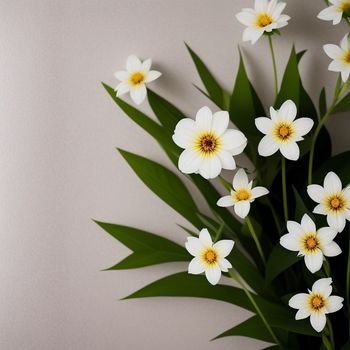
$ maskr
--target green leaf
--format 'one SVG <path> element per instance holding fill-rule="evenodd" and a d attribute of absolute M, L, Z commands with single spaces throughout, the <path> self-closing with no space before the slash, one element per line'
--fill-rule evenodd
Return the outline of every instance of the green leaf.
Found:
<path fill-rule="evenodd" d="M 322 88 L 319 99 L 319 115 L 322 116 L 325 114 L 327 109 L 326 96 L 325 88 Z"/>
<path fill-rule="evenodd" d="M 332 114 L 335 114 L 349 111 L 350 109 L 350 91 L 341 101 L 337 103 L 337 104 L 333 110 Z"/>
<path fill-rule="evenodd" d="M 188 261 L 192 258 L 187 252 L 185 248 L 167 239 L 149 232 L 144 231 L 139 229 L 127 226 L 95 221 L 98 225 L 113 237 L 133 251 L 133 253 L 120 262 L 109 269 L 111 270 L 128 269 L 142 267 L 161 263 L 179 261 Z"/>
<path fill-rule="evenodd" d="M 301 222 L 301 220 L 304 214 L 305 214 L 309 215 L 312 220 L 315 220 L 313 213 L 311 213 L 305 204 L 302 198 L 294 186 L 293 189 L 295 200 L 295 219 L 297 222 Z"/>
<path fill-rule="evenodd" d="M 301 258 L 297 256 L 297 253 L 288 250 L 284 248 L 278 243 L 273 249 L 268 259 L 266 267 L 266 284 L 269 285 L 277 276 L 297 262 L 301 260 Z"/>
<path fill-rule="evenodd" d="M 202 81 L 202 82 L 206 89 L 211 100 L 219 107 L 224 110 L 226 110 L 228 106 L 225 106 L 225 97 L 224 97 L 226 93 L 217 81 L 201 59 L 185 42 L 185 44 L 189 52 L 196 67 L 198 73 Z"/>
<path fill-rule="evenodd" d="M 188 190 L 179 178 L 172 172 L 163 166 L 153 161 L 135 154 L 128 152 L 124 150 L 118 149 L 121 154 L 144 184 L 160 198 L 189 221 L 197 228 L 201 228 L 201 222 L 196 214 L 197 214 L 198 210 Z"/>

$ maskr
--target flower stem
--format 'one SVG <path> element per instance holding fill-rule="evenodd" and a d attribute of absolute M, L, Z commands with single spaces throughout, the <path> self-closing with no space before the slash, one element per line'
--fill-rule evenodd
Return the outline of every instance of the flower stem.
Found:
<path fill-rule="evenodd" d="M 275 55 L 272 42 L 272 36 L 270 35 L 268 35 L 269 46 L 270 48 L 272 60 L 274 77 L 274 93 L 276 99 L 278 92 L 278 82 L 277 71 Z"/>
<path fill-rule="evenodd" d="M 347 268 L 346 285 L 346 296 L 347 302 L 348 316 L 350 317 L 350 237 L 349 235 L 348 256 Z M 349 337 L 350 335 L 350 319 L 349 320 Z"/>
<path fill-rule="evenodd" d="M 246 218 L 246 222 L 252 237 L 255 242 L 257 249 L 264 264 L 265 266 L 266 264 L 266 259 L 259 241 L 257 236 L 253 225 L 248 215 Z"/>
<path fill-rule="evenodd" d="M 332 348 L 333 349 L 335 350 L 334 335 L 332 326 L 331 322 L 327 317 L 327 324 L 329 332 L 329 336 Z"/>
<path fill-rule="evenodd" d="M 239 276 L 235 273 L 233 269 L 229 269 L 231 270 L 228 270 L 229 275 L 239 284 L 244 291 L 250 301 L 261 319 L 272 338 L 278 346 L 282 349 L 283 349 L 278 339 L 267 321 L 252 295 L 245 285 L 244 283 Z"/>
<path fill-rule="evenodd" d="M 286 223 L 288 220 L 288 206 L 287 193 L 287 189 L 286 182 L 287 184 L 286 177 L 286 161 L 284 157 L 282 156 L 281 166 L 282 180 L 282 187 L 283 201 L 283 205 L 285 221 Z"/>
<path fill-rule="evenodd" d="M 337 103 L 343 94 L 347 89 L 349 87 L 350 81 L 348 80 L 347 82 L 343 84 L 342 88 L 338 91 L 336 89 L 332 104 L 331 105 L 323 116 L 320 120 L 314 133 L 312 137 L 310 151 L 308 170 L 308 185 L 312 184 L 312 178 L 313 164 L 315 148 L 316 142 L 319 134 L 323 126 L 330 116 L 334 109 Z"/>

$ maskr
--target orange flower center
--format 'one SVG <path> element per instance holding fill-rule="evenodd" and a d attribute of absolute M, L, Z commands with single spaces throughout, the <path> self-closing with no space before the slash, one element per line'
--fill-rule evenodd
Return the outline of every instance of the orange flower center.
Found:
<path fill-rule="evenodd" d="M 342 208 L 343 207 L 343 203 L 342 199 L 336 196 L 335 196 L 331 198 L 329 203 L 332 209 L 337 210 Z"/>
<path fill-rule="evenodd" d="M 343 59 L 345 63 L 350 63 L 350 50 L 349 50 L 344 54 Z"/>
<path fill-rule="evenodd" d="M 312 250 L 317 246 L 317 242 L 315 238 L 314 237 L 310 237 L 306 240 L 306 244 L 309 249 Z"/>
<path fill-rule="evenodd" d="M 324 306 L 324 302 L 322 297 L 318 295 L 317 295 L 313 297 L 312 296 L 311 302 L 312 308 L 318 310 Z"/>
<path fill-rule="evenodd" d="M 204 254 L 204 259 L 205 259 L 207 263 L 211 264 L 215 263 L 217 259 L 217 255 L 216 252 L 210 249 Z"/>
<path fill-rule="evenodd" d="M 340 5 L 339 7 L 342 12 L 343 12 L 347 11 L 350 7 L 350 1 L 343 1 Z"/>
<path fill-rule="evenodd" d="M 250 196 L 249 192 L 247 190 L 243 189 L 242 189 L 236 192 L 236 198 L 238 201 L 247 200 Z"/>
<path fill-rule="evenodd" d="M 284 125 L 283 125 L 279 128 L 278 132 L 281 138 L 285 138 L 289 136 L 290 132 L 290 131 L 289 127 L 288 127 Z"/>
<path fill-rule="evenodd" d="M 264 13 L 265 14 L 262 14 L 258 17 L 257 24 L 258 27 L 262 27 L 262 28 L 267 26 L 271 24 L 272 23 L 272 19 L 271 18 L 268 14 Z"/>
<path fill-rule="evenodd" d="M 144 75 L 140 72 L 135 72 L 135 74 L 134 72 L 130 78 L 130 80 L 133 85 L 137 85 L 141 84 L 144 80 L 145 79 Z"/>

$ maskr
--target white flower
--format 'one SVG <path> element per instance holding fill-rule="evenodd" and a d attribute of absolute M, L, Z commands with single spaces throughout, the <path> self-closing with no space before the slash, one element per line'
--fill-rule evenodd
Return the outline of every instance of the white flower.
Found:
<path fill-rule="evenodd" d="M 185 174 L 198 173 L 206 179 L 215 178 L 220 174 L 222 168 L 232 170 L 236 168 L 236 164 L 233 156 L 242 153 L 247 144 L 247 140 L 243 133 L 237 130 L 228 129 L 229 119 L 229 114 L 225 111 L 220 111 L 213 114 L 208 107 L 202 107 L 197 113 L 195 122 L 193 119 L 187 118 L 180 120 L 176 126 L 173 137 L 174 142 L 180 147 L 184 149 L 179 158 L 178 167 Z"/>
<path fill-rule="evenodd" d="M 342 79 L 344 83 L 348 80 L 350 72 L 350 50 L 348 38 L 348 34 L 346 34 L 341 41 L 339 46 L 332 44 L 328 44 L 323 46 L 324 50 L 329 57 L 333 59 L 333 60 L 328 67 L 328 70 L 335 72 L 340 72 Z"/>
<path fill-rule="evenodd" d="M 294 221 L 288 221 L 287 224 L 288 233 L 284 235 L 280 238 L 280 244 L 285 248 L 292 251 L 297 251 L 299 256 L 304 256 L 305 265 L 311 273 L 314 273 L 321 269 L 323 262 L 323 256 L 331 257 L 339 255 L 342 252 L 340 248 L 333 240 L 337 234 L 337 231 L 329 227 L 325 227 L 317 230 L 314 221 L 306 214 L 302 217 L 301 224 Z"/>
<path fill-rule="evenodd" d="M 292 160 L 296 160 L 299 158 L 300 152 L 297 142 L 303 140 L 303 136 L 307 134 L 312 128 L 314 123 L 312 119 L 308 118 L 300 118 L 296 120 L 297 110 L 295 103 L 291 100 L 287 100 L 282 105 L 279 110 L 276 110 L 272 107 L 270 107 L 270 118 L 264 117 L 255 118 L 255 124 L 259 131 L 265 134 L 258 146 L 258 151 L 259 155 L 267 157 L 273 154 L 279 150 L 285 158 Z"/>
<path fill-rule="evenodd" d="M 211 237 L 207 229 L 204 228 L 200 231 L 199 238 L 193 237 L 188 237 L 185 245 L 188 252 L 194 257 L 189 264 L 188 271 L 191 274 L 200 274 L 204 272 L 208 281 L 213 285 L 217 284 L 221 277 L 221 271 L 226 272 L 232 267 L 231 263 L 226 258 L 230 253 L 234 245 L 234 241 L 230 240 L 221 240 L 213 244 Z"/>
<path fill-rule="evenodd" d="M 329 0 L 329 1 L 332 5 L 324 9 L 319 13 L 317 17 L 322 20 L 331 21 L 333 21 L 333 25 L 339 24 L 341 21 L 344 12 L 348 10 L 350 7 L 350 1 L 348 0 Z"/>
<path fill-rule="evenodd" d="M 129 91 L 132 99 L 138 105 L 142 103 L 146 97 L 147 93 L 146 84 L 151 82 L 160 77 L 161 73 L 157 71 L 151 70 L 152 59 L 146 59 L 145 61 L 141 62 L 139 58 L 135 55 L 131 55 L 127 58 L 126 65 L 126 71 L 118 71 L 114 74 L 116 78 L 121 81 L 115 89 L 116 90 L 118 98 Z"/>
<path fill-rule="evenodd" d="M 221 207 L 225 207 L 234 206 L 234 210 L 237 215 L 242 218 L 245 218 L 248 214 L 250 210 L 250 205 L 256 198 L 260 197 L 269 193 L 269 191 L 264 187 L 259 186 L 252 189 L 252 180 L 250 183 L 247 175 L 243 169 L 239 169 L 235 175 L 232 182 L 233 190 L 231 190 L 231 195 L 225 196 L 218 200 L 217 205 Z"/>
<path fill-rule="evenodd" d="M 332 279 L 330 278 L 323 278 L 316 281 L 312 286 L 312 290 L 307 293 L 300 293 L 293 296 L 289 301 L 289 306 L 298 310 L 295 317 L 296 320 L 304 319 L 310 316 L 310 321 L 312 326 L 317 332 L 321 332 L 324 328 L 326 323 L 326 314 L 335 312 L 339 310 L 343 307 L 343 298 L 338 296 L 329 296 L 332 292 L 332 285 L 331 287 Z"/>
<path fill-rule="evenodd" d="M 307 186 L 307 191 L 312 200 L 319 203 L 314 209 L 313 212 L 318 214 L 327 215 L 327 221 L 329 226 L 333 228 L 338 232 L 342 232 L 344 229 L 346 224 L 346 220 L 350 220 L 350 185 L 343 189 L 341 181 L 337 175 L 333 172 L 329 172 L 324 179 L 323 187 L 319 185 L 314 184 Z"/>
<path fill-rule="evenodd" d="M 268 0 L 255 0 L 255 4 L 254 9 L 248 8 L 244 8 L 241 12 L 236 15 L 236 19 L 244 25 L 248 27 L 243 31 L 243 41 L 249 41 L 253 44 L 266 32 L 271 32 L 276 29 L 281 28 L 288 25 L 289 16 L 282 13 L 287 3 L 280 2 L 279 4 L 277 0 L 266 1 Z"/>

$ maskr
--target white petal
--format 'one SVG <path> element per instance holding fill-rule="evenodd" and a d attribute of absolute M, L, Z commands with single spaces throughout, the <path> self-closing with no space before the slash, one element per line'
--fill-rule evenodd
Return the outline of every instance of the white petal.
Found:
<path fill-rule="evenodd" d="M 297 109 L 295 104 L 292 100 L 288 100 L 283 103 L 278 112 L 278 115 L 282 118 L 289 121 L 293 121 L 295 118 L 297 114 Z"/>
<path fill-rule="evenodd" d="M 333 257 L 341 254 L 342 251 L 338 244 L 334 242 L 330 242 L 322 247 L 323 254 L 328 257 Z"/>
<path fill-rule="evenodd" d="M 222 149 L 226 150 L 231 151 L 237 148 L 242 147 L 244 148 L 247 143 L 247 139 L 241 131 L 232 129 L 228 129 L 221 137 L 221 145 Z"/>
<path fill-rule="evenodd" d="M 348 34 L 349 33 L 345 34 L 340 43 L 340 46 L 342 50 L 347 51 L 349 47 L 348 38 Z"/>
<path fill-rule="evenodd" d="M 269 193 L 269 192 L 266 188 L 261 186 L 258 186 L 252 189 L 252 196 L 254 199 L 265 195 Z"/>
<path fill-rule="evenodd" d="M 146 72 L 148 72 L 150 70 L 152 63 L 152 59 L 151 58 L 144 60 L 142 63 L 142 70 Z"/>
<path fill-rule="evenodd" d="M 236 167 L 236 163 L 231 153 L 223 150 L 217 154 L 221 162 L 222 168 L 225 169 L 230 170 L 234 170 Z"/>
<path fill-rule="evenodd" d="M 234 209 L 235 213 L 240 217 L 244 219 L 249 213 L 250 209 L 250 202 L 248 201 L 240 201 L 236 203 L 235 202 Z"/>
<path fill-rule="evenodd" d="M 340 72 L 344 71 L 345 73 L 346 65 L 342 60 L 338 59 L 336 59 L 329 64 L 328 69 L 329 70 L 335 72 Z"/>
<path fill-rule="evenodd" d="M 123 82 L 121 83 L 117 86 L 115 90 L 117 91 L 116 96 L 119 97 L 130 91 L 130 87 L 127 83 L 123 83 Z"/>
<path fill-rule="evenodd" d="M 310 316 L 310 311 L 306 308 L 305 308 L 298 310 L 298 311 L 295 316 L 295 319 L 298 320 L 304 319 Z"/>
<path fill-rule="evenodd" d="M 328 213 L 327 218 L 327 222 L 330 227 L 335 229 L 337 232 L 341 232 L 344 230 L 346 223 L 345 214 L 338 214 Z"/>
<path fill-rule="evenodd" d="M 252 13 L 245 11 L 243 11 L 237 14 L 236 15 L 237 20 L 244 25 L 248 26 L 248 27 L 252 25 L 255 22 L 256 16 Z"/>
<path fill-rule="evenodd" d="M 188 267 L 188 273 L 193 274 L 200 274 L 204 272 L 205 270 L 205 266 L 201 261 L 199 258 L 193 258 L 190 263 Z"/>
<path fill-rule="evenodd" d="M 321 250 L 316 250 L 318 251 L 305 255 L 304 259 L 305 263 L 306 266 L 311 273 L 314 273 L 320 270 L 322 266 L 323 262 L 323 255 Z"/>
<path fill-rule="evenodd" d="M 296 136 L 299 137 L 303 136 L 309 133 L 311 130 L 314 124 L 314 121 L 310 118 L 297 118 L 299 119 L 295 120 L 293 124 L 295 129 Z"/>
<path fill-rule="evenodd" d="M 195 121 L 189 118 L 184 118 L 179 121 L 176 126 L 173 137 L 172 137 L 174 142 L 180 147 L 183 148 L 187 148 L 192 147 L 194 141 L 196 137 L 196 133 L 197 131 Z"/>
<path fill-rule="evenodd" d="M 317 332 L 321 332 L 324 328 L 326 324 L 326 317 L 324 313 L 319 312 L 317 313 L 312 313 L 310 317 L 310 321 L 312 326 Z"/>
<path fill-rule="evenodd" d="M 226 130 L 228 126 L 229 122 L 229 113 L 226 111 L 220 111 L 215 113 L 214 112 L 212 119 L 212 130 L 217 136 L 221 136 Z"/>
<path fill-rule="evenodd" d="M 130 95 L 133 101 L 138 105 L 140 105 L 145 99 L 147 95 L 147 90 L 145 85 L 143 84 L 140 85 L 140 86 L 136 88 L 132 88 L 130 91 Z"/>
<path fill-rule="evenodd" d="M 185 149 L 181 154 L 178 161 L 178 167 L 180 171 L 186 174 L 191 174 L 197 172 L 201 166 L 201 165 L 203 161 L 203 157 L 199 153 L 192 149 Z"/>
<path fill-rule="evenodd" d="M 319 204 L 314 208 L 313 213 L 314 213 L 322 215 L 327 215 L 328 213 L 323 204 Z"/>
<path fill-rule="evenodd" d="M 234 241 L 232 240 L 220 240 L 213 245 L 213 248 L 217 249 L 218 252 L 220 257 L 224 258 L 229 255 L 232 250 L 234 245 Z"/>
<path fill-rule="evenodd" d="M 343 189 L 342 192 L 342 193 L 345 198 L 347 202 L 350 202 L 350 185 L 349 185 Z"/>
<path fill-rule="evenodd" d="M 242 188 L 247 188 L 248 186 L 249 180 L 247 175 L 244 169 L 242 169 L 242 168 L 238 170 L 235 175 L 232 182 L 233 187 L 236 191 Z"/>
<path fill-rule="evenodd" d="M 232 149 L 230 151 L 233 156 L 241 154 L 244 150 L 247 145 L 247 140 L 239 146 Z"/>
<path fill-rule="evenodd" d="M 325 52 L 330 58 L 334 59 L 338 58 L 342 56 L 343 52 L 339 46 L 332 44 L 326 44 L 328 45 L 324 45 L 323 48 Z"/>
<path fill-rule="evenodd" d="M 342 80 L 345 84 L 346 83 L 349 77 L 350 73 L 347 69 L 346 72 L 344 69 L 342 72 L 341 70 L 341 74 Z"/>
<path fill-rule="evenodd" d="M 207 279 L 212 285 L 216 285 L 219 281 L 221 276 L 221 271 L 219 265 L 215 264 L 217 265 L 213 265 L 213 266 L 206 269 L 205 274 Z"/>
<path fill-rule="evenodd" d="M 273 12 L 273 11 L 275 8 L 277 4 L 277 0 L 270 0 L 267 7 L 267 13 L 269 13 Z"/>
<path fill-rule="evenodd" d="M 295 309 L 301 309 L 305 308 L 307 301 L 307 299 L 309 295 L 305 293 L 298 293 L 291 298 L 288 303 L 289 306 Z"/>
<path fill-rule="evenodd" d="M 278 121 L 277 115 L 277 111 L 271 106 L 269 111 L 270 113 L 271 120 L 274 122 Z"/>
<path fill-rule="evenodd" d="M 300 224 L 294 221 L 287 221 L 287 228 L 289 232 L 293 234 L 298 236 L 302 234 L 303 232 L 302 228 Z"/>
<path fill-rule="evenodd" d="M 328 304 L 327 302 L 326 308 L 328 313 L 332 313 L 337 311 L 341 309 L 343 306 L 343 304 L 344 298 L 337 296 L 330 296 L 328 299 Z"/>
<path fill-rule="evenodd" d="M 212 156 L 208 157 L 204 157 L 198 170 L 199 170 L 200 175 L 206 179 L 211 179 L 215 178 L 220 174 L 222 169 L 222 165 L 220 160 L 219 157 L 215 156 Z"/>
<path fill-rule="evenodd" d="M 276 19 L 279 18 L 279 17 L 286 6 L 286 3 L 279 2 L 281 3 L 277 3 L 277 4 L 272 12 L 272 17 Z"/>
<path fill-rule="evenodd" d="M 234 205 L 236 203 L 233 200 L 231 195 L 227 196 L 225 196 L 220 198 L 217 203 L 218 206 L 223 207 L 229 207 Z"/>
<path fill-rule="evenodd" d="M 228 269 L 232 268 L 232 265 L 227 259 L 223 258 L 224 259 L 219 259 L 218 262 L 219 266 L 222 271 L 227 272 L 228 270 Z"/>
<path fill-rule="evenodd" d="M 301 225 L 304 232 L 316 232 L 316 226 L 312 219 L 306 214 L 304 214 L 301 221 Z"/>
<path fill-rule="evenodd" d="M 119 80 L 123 82 L 127 80 L 129 75 L 130 74 L 126 71 L 118 71 L 114 73 L 115 77 Z"/>
<path fill-rule="evenodd" d="M 200 231 L 199 238 L 200 242 L 205 246 L 209 246 L 211 247 L 213 243 L 210 235 L 208 229 L 205 228 Z"/>
<path fill-rule="evenodd" d="M 315 281 L 312 287 L 312 292 L 316 293 L 320 293 L 322 294 L 324 298 L 328 298 L 332 291 L 332 285 L 331 287 L 332 282 L 332 278 L 328 277 L 329 278 L 322 278 Z"/>
<path fill-rule="evenodd" d="M 258 12 L 263 12 L 267 11 L 267 8 L 268 4 L 267 0 L 255 0 L 255 10 Z"/>
<path fill-rule="evenodd" d="M 127 71 L 130 73 L 136 71 L 141 70 L 142 65 L 140 60 L 139 59 L 136 55 L 131 55 L 127 58 L 126 67 Z"/>
<path fill-rule="evenodd" d="M 337 234 L 337 231 L 329 227 L 324 227 L 317 230 L 317 236 L 320 241 L 321 241 L 322 245 L 326 245 L 333 241 Z"/>
<path fill-rule="evenodd" d="M 324 20 L 333 20 L 333 25 L 338 24 L 341 20 L 342 16 L 342 12 L 338 11 L 336 6 L 331 6 L 322 10 L 317 16 L 319 19 Z"/>
<path fill-rule="evenodd" d="M 243 32 L 243 41 L 251 41 L 252 44 L 255 44 L 259 38 L 263 35 L 264 31 L 264 29 L 262 28 L 251 27 L 247 27 Z"/>
<path fill-rule="evenodd" d="M 308 186 L 307 187 L 307 192 L 311 199 L 318 203 L 321 203 L 326 195 L 326 194 L 323 187 L 319 185 L 313 184 Z"/>
<path fill-rule="evenodd" d="M 204 247 L 200 240 L 196 237 L 188 237 L 185 246 L 187 250 L 192 256 L 196 256 L 200 255 Z"/>
<path fill-rule="evenodd" d="M 273 129 L 274 125 L 274 124 L 270 118 L 262 117 L 260 117 L 255 119 L 255 124 L 258 130 L 261 132 L 265 134 L 270 134 Z"/>
<path fill-rule="evenodd" d="M 280 150 L 283 156 L 288 159 L 294 161 L 298 159 L 300 155 L 300 150 L 296 142 L 290 141 L 291 142 L 282 143 L 280 147 Z"/>
<path fill-rule="evenodd" d="M 283 235 L 280 239 L 280 244 L 285 248 L 292 251 L 298 251 L 300 250 L 300 246 L 298 237 L 299 236 L 290 233 Z"/>
<path fill-rule="evenodd" d="M 342 189 L 342 184 L 338 176 L 333 172 L 329 172 L 326 176 L 324 180 L 324 188 L 327 193 L 331 193 L 340 192 Z"/>
<path fill-rule="evenodd" d="M 158 71 L 152 70 L 153 71 L 149 71 L 146 76 L 145 83 L 149 83 L 155 80 L 161 76 L 162 74 L 162 73 Z"/>
<path fill-rule="evenodd" d="M 263 137 L 259 143 L 258 147 L 258 151 L 259 155 L 266 157 L 271 155 L 275 153 L 279 149 L 279 145 L 277 143 L 271 136 L 267 135 Z"/>
<path fill-rule="evenodd" d="M 345 214 L 346 220 L 350 221 L 350 210 L 346 208 L 345 210 Z"/>
<path fill-rule="evenodd" d="M 207 107 L 205 106 L 200 109 L 199 110 L 196 115 L 196 124 L 199 130 L 208 130 L 208 132 L 211 128 L 212 122 L 212 113 L 210 109 Z"/>

